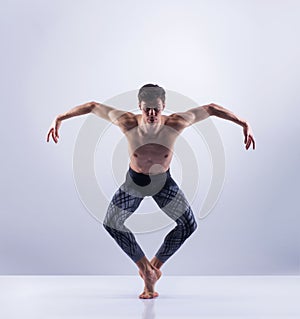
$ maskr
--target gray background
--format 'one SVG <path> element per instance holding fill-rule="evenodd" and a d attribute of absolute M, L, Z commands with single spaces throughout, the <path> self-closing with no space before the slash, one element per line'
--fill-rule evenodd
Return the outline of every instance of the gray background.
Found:
<path fill-rule="evenodd" d="M 170 275 L 237 274 L 299 274 L 299 181 L 298 167 L 299 155 L 299 59 L 300 1 L 52 1 L 1 1 L 1 147 L 0 274 L 136 274 L 137 268 L 89 213 L 81 201 L 75 186 L 72 167 L 73 150 L 78 132 L 85 120 L 85 116 L 71 119 L 63 122 L 59 144 L 46 144 L 46 133 L 55 116 L 77 105 L 94 100 L 102 102 L 122 93 L 136 89 L 146 83 L 153 82 L 189 97 L 201 105 L 213 102 L 228 108 L 252 124 L 257 144 L 256 151 L 244 150 L 242 128 L 233 123 L 217 118 L 212 118 L 222 137 L 226 159 L 226 177 L 222 193 L 214 209 L 207 218 L 198 221 L 198 230 L 164 266 L 165 273 Z M 137 236 L 148 257 L 152 257 L 168 229 Z"/>

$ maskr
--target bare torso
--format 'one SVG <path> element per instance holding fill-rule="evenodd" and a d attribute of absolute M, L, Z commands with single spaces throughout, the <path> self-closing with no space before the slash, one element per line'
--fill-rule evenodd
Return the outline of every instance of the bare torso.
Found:
<path fill-rule="evenodd" d="M 167 171 L 173 156 L 173 152 L 175 141 L 181 130 L 179 125 L 178 127 L 178 119 L 174 119 L 169 116 L 161 115 L 161 123 L 152 131 L 147 131 L 143 130 L 143 126 L 141 124 L 142 119 L 141 115 L 134 115 L 134 119 L 131 119 L 131 125 L 123 130 L 128 142 L 128 147 L 130 158 L 130 167 L 137 172 L 147 174 L 158 174 Z"/>

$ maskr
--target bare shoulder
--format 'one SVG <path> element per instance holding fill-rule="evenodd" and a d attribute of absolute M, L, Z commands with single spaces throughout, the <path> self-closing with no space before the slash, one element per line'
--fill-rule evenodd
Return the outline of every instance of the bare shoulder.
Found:
<path fill-rule="evenodd" d="M 118 125 L 121 129 L 124 132 L 128 131 L 137 126 L 138 126 L 138 117 L 139 115 L 129 112 L 124 112 L 118 119 Z"/>
<path fill-rule="evenodd" d="M 174 113 L 167 116 L 163 115 L 165 116 L 165 125 L 169 126 L 178 131 L 181 131 L 190 125 L 191 125 L 192 120 L 192 116 L 187 112 L 176 112 L 178 113 Z"/>

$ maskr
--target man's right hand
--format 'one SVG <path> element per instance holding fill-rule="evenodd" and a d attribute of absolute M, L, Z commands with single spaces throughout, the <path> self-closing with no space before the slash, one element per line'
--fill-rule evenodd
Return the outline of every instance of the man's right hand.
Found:
<path fill-rule="evenodd" d="M 52 123 L 49 129 L 47 136 L 47 142 L 49 142 L 50 136 L 51 135 L 55 143 L 59 142 L 58 141 L 59 136 L 58 131 L 61 125 L 61 120 L 57 117 Z"/>

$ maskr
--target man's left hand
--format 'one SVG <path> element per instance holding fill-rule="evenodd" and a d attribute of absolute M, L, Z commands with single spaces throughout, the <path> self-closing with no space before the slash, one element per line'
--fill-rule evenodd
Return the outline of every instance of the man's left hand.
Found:
<path fill-rule="evenodd" d="M 244 143 L 247 151 L 251 145 L 252 143 L 253 145 L 253 149 L 255 149 L 255 141 L 254 139 L 252 130 L 250 124 L 246 122 L 243 128 L 244 138 L 245 136 Z"/>

